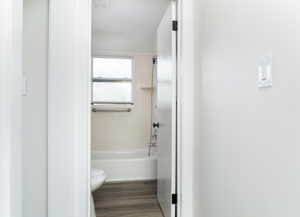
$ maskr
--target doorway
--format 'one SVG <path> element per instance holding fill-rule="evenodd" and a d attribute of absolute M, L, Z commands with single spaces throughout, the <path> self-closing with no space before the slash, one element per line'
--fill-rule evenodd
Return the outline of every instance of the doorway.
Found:
<path fill-rule="evenodd" d="M 100 150 L 101 153 L 93 153 L 93 138 L 90 134 L 93 130 L 91 116 L 100 113 L 104 115 L 111 112 L 113 116 L 129 114 L 138 108 L 129 100 L 137 100 L 137 93 L 133 91 L 128 95 L 128 85 L 133 90 L 139 89 L 146 95 L 151 96 L 155 89 L 147 83 L 141 83 L 137 86 L 136 78 L 132 77 L 113 78 L 100 76 L 100 78 L 94 77 L 91 71 L 86 69 L 93 69 L 91 62 L 92 58 L 107 59 L 124 59 L 131 62 L 132 70 L 132 75 L 136 75 L 138 63 L 136 56 L 148 56 L 143 52 L 135 51 L 127 55 L 125 49 L 120 52 L 107 49 L 99 49 L 96 54 L 90 43 L 92 29 L 86 23 L 92 23 L 90 18 L 92 2 L 88 5 L 81 1 L 71 5 L 65 2 L 53 0 L 50 5 L 49 71 L 49 139 L 48 162 L 48 194 L 49 216 L 84 216 L 91 211 L 90 206 L 91 199 L 90 172 L 94 157 L 100 157 L 101 160 L 111 163 L 111 159 L 106 159 L 103 155 L 107 158 L 110 150 Z M 150 129 L 146 135 L 158 138 L 157 144 L 170 144 L 172 152 L 162 149 L 161 155 L 156 156 L 156 163 L 163 166 L 156 167 L 156 179 L 150 179 L 154 173 L 147 173 L 141 180 L 124 180 L 132 182 L 145 182 L 150 189 L 156 189 L 155 196 L 158 200 L 163 214 L 167 216 L 175 216 L 177 186 L 176 179 L 176 150 L 175 146 L 177 138 L 176 134 L 177 128 L 176 124 L 177 110 L 176 106 L 177 94 L 177 86 L 176 64 L 172 64 L 176 57 L 174 50 L 176 43 L 173 39 L 177 35 L 171 8 L 177 8 L 168 2 L 167 6 L 161 15 L 159 24 L 168 27 L 165 31 L 155 32 L 155 48 L 161 48 L 151 53 L 150 60 L 151 72 L 157 70 L 157 119 L 148 118 L 148 125 Z M 92 91 L 99 86 L 96 82 L 103 86 L 114 85 L 119 82 L 127 85 L 121 95 L 125 101 L 119 102 L 112 106 L 106 98 L 98 101 L 101 105 L 97 104 Z M 105 184 L 124 184 L 122 179 L 109 180 L 109 172 L 105 172 L 106 178 L 103 190 L 105 189 Z M 109 9 L 114 6 L 111 1 L 99 1 L 98 8 Z M 166 170 L 168 174 L 158 170 L 169 164 L 173 167 Z M 110 45 L 115 46 L 120 42 L 110 34 L 109 39 L 115 39 Z M 139 171 L 146 172 L 143 170 L 120 170 L 127 175 L 133 171 Z M 99 46 L 108 46 L 103 37 Z M 138 43 L 138 48 L 144 47 L 145 43 Z M 106 136 L 101 129 L 98 135 Z M 140 159 L 138 151 L 134 159 Z M 132 35 L 127 35 L 129 39 L 134 39 Z M 105 128 L 109 128 L 109 124 L 103 124 Z M 142 144 L 148 150 L 148 144 Z M 145 160 L 150 153 L 147 150 Z M 151 147 L 150 160 L 152 155 L 153 150 Z M 166 16 L 167 23 L 162 21 Z M 115 112 L 115 109 L 121 109 L 122 111 Z M 168 41 L 168 47 L 163 41 Z M 150 146 L 153 141 L 149 139 Z M 112 135 L 119 138 L 118 134 Z M 156 181 L 157 185 L 150 182 Z M 125 43 L 126 47 L 131 44 Z M 104 27 L 111 30 L 109 26 Z M 168 90 L 172 91 L 171 96 Z M 136 38 L 135 42 L 140 42 Z M 160 146 L 156 149 L 164 148 Z"/>
<path fill-rule="evenodd" d="M 154 217 L 174 217 L 176 213 L 176 145 L 177 131 L 176 123 L 177 114 L 176 103 L 177 99 L 176 48 L 176 31 L 174 24 L 176 17 L 176 6 L 174 2 L 163 0 L 148 1 L 116 0 L 94 0 L 92 6 L 92 37 L 91 110 L 91 167 L 92 187 L 91 210 L 92 216 L 113 216 L 142 215 Z"/>

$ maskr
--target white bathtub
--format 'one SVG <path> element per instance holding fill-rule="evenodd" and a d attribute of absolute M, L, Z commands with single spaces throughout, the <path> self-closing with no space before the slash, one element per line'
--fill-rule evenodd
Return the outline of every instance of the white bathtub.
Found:
<path fill-rule="evenodd" d="M 105 171 L 107 177 L 106 181 L 110 182 L 123 181 L 148 180 L 152 180 L 157 179 L 157 160 L 155 154 L 152 153 L 152 156 L 150 157 L 147 156 L 147 150 L 141 149 L 143 150 L 118 151 L 92 151 L 92 167 L 95 168 L 101 169 Z"/>

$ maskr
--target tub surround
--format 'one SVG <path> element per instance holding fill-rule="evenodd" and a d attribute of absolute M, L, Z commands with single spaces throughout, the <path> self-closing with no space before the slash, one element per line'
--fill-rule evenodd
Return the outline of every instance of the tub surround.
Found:
<path fill-rule="evenodd" d="M 157 180 L 157 160 L 154 151 L 151 157 L 148 157 L 148 149 L 136 149 L 138 150 L 118 151 L 92 151 L 92 168 L 100 169 L 105 171 L 106 175 L 106 180 L 109 182 L 127 181 L 146 180 Z"/>

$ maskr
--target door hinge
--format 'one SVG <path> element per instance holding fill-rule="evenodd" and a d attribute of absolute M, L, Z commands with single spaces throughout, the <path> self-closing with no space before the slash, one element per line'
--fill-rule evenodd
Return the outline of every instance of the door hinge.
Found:
<path fill-rule="evenodd" d="M 177 205 L 178 199 L 178 198 L 177 194 L 172 194 L 172 204 Z"/>
<path fill-rule="evenodd" d="M 173 20 L 172 23 L 172 31 L 177 31 L 178 29 L 178 21 L 177 20 Z"/>

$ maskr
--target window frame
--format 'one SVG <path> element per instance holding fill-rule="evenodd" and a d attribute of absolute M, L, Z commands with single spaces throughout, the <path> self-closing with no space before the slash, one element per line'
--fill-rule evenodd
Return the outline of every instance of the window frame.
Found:
<path fill-rule="evenodd" d="M 108 55 L 93 55 L 92 57 L 91 70 L 91 101 L 92 105 L 118 105 L 118 108 L 128 107 L 128 105 L 133 106 L 134 104 L 134 96 L 133 92 L 134 88 L 134 78 L 135 68 L 134 57 L 132 56 L 128 56 Z M 104 58 L 111 59 L 127 59 L 131 60 L 131 79 L 125 78 L 119 78 L 121 79 L 115 78 L 106 78 L 100 79 L 94 78 L 94 59 L 97 59 L 95 58 L 99 58 L 106 59 Z M 94 101 L 94 82 L 117 82 L 115 83 L 127 82 L 131 83 L 131 101 L 105 101 L 97 102 L 99 101 Z"/>

